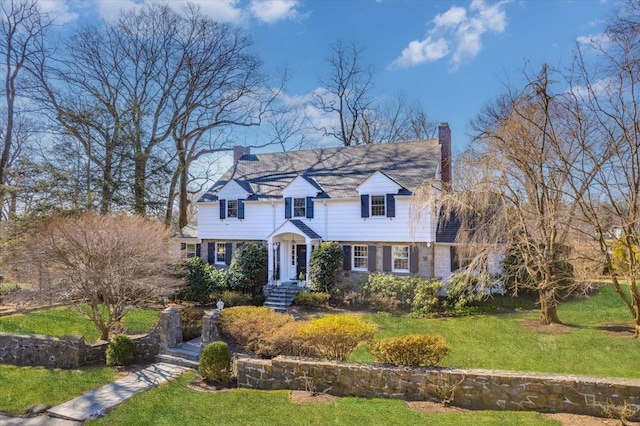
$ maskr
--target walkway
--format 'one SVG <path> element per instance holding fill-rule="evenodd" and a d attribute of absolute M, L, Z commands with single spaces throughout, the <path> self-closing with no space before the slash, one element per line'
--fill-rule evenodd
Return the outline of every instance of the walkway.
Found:
<path fill-rule="evenodd" d="M 48 416 L 56 418 L 78 422 L 83 422 L 91 418 L 99 417 L 105 414 L 107 410 L 125 401 L 135 395 L 179 376 L 190 368 L 163 363 L 156 363 L 146 368 L 82 395 L 74 399 L 52 408 L 47 411 Z"/>

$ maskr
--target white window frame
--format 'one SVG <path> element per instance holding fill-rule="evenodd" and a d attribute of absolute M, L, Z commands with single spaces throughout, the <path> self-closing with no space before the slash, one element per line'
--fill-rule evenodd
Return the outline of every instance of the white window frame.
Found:
<path fill-rule="evenodd" d="M 226 249 L 226 242 L 216 242 L 215 245 L 215 264 L 221 265 L 225 265 L 226 263 L 226 258 L 227 254 Z M 223 253 L 224 255 L 221 261 L 219 255 L 219 254 Z"/>
<path fill-rule="evenodd" d="M 197 243 L 186 243 L 185 248 L 186 248 L 186 252 L 185 252 L 187 260 L 188 259 L 196 257 L 197 257 Z"/>
<path fill-rule="evenodd" d="M 406 272 L 406 273 L 410 272 L 410 247 L 407 245 L 396 245 L 392 247 L 392 272 Z M 407 267 L 406 268 L 396 268 L 396 260 L 402 261 L 406 259 L 406 263 Z M 400 251 L 404 251 L 406 248 L 406 256 L 398 256 Z"/>
<path fill-rule="evenodd" d="M 292 205 L 292 216 L 295 217 L 306 217 L 306 198 L 302 198 L 298 197 L 299 198 L 293 198 Z M 296 202 L 302 202 L 302 206 L 296 207 Z M 297 214 L 301 212 L 303 213 L 301 214 Z M 298 211 L 295 210 L 298 209 Z"/>
<path fill-rule="evenodd" d="M 368 271 L 368 245 L 353 245 L 352 248 L 352 270 L 359 271 Z M 364 266 L 356 266 L 356 259 L 364 259 Z M 362 253 L 358 253 L 359 249 L 364 249 L 364 256 Z"/>
<path fill-rule="evenodd" d="M 386 217 L 387 205 L 386 199 L 386 195 L 371 195 L 370 198 L 370 216 L 373 217 Z M 382 214 L 374 214 L 374 206 L 373 202 L 374 202 L 374 198 L 381 198 L 382 200 L 382 204 L 383 210 Z M 379 207 L 381 206 L 377 205 L 375 207 Z"/>
<path fill-rule="evenodd" d="M 238 218 L 238 200 L 227 200 L 227 218 Z"/>

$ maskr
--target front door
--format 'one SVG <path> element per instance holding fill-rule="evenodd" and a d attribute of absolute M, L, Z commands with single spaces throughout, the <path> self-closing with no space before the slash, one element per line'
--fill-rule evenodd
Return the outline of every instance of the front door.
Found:
<path fill-rule="evenodd" d="M 306 272 L 307 267 L 306 263 L 307 259 L 307 249 L 306 245 L 296 245 L 296 275 L 295 279 L 299 279 L 301 273 L 306 278 Z"/>

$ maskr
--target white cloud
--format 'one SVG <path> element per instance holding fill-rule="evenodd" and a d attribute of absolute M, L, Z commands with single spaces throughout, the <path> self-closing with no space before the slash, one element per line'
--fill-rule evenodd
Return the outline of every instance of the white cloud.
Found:
<path fill-rule="evenodd" d="M 612 79 L 608 78 L 604 78 L 595 81 L 588 86 L 576 86 L 571 88 L 570 92 L 574 94 L 577 98 L 582 99 L 586 99 L 591 95 L 598 97 L 602 96 L 606 94 L 610 91 L 612 86 L 616 82 Z"/>
<path fill-rule="evenodd" d="M 38 5 L 40 11 L 50 16 L 56 24 L 61 25 L 77 20 L 79 16 L 78 13 L 72 12 L 65 0 L 39 0 Z"/>
<path fill-rule="evenodd" d="M 245 24 L 251 17 L 270 24 L 287 19 L 294 19 L 301 16 L 298 12 L 299 0 L 252 0 L 248 3 L 239 0 L 147 0 L 167 4 L 177 9 L 189 2 L 199 6 L 202 12 L 217 21 L 226 23 Z M 109 19 L 117 16 L 120 10 L 127 10 L 142 5 L 142 0 L 96 0 L 101 17 Z"/>
<path fill-rule="evenodd" d="M 610 41 L 610 38 L 604 33 L 598 33 L 596 34 L 591 34 L 577 37 L 576 39 L 577 43 L 584 47 L 591 48 L 606 48 Z"/>
<path fill-rule="evenodd" d="M 280 20 L 293 19 L 297 18 L 299 14 L 296 8 L 299 4 L 297 0 L 252 0 L 248 7 L 251 12 L 257 19 L 267 23 L 272 24 Z"/>
<path fill-rule="evenodd" d="M 419 64 L 436 61 L 450 55 L 450 63 L 455 71 L 462 64 L 471 60 L 477 56 L 483 48 L 482 36 L 488 32 L 499 34 L 505 31 L 507 21 L 505 6 L 510 0 L 503 0 L 489 5 L 485 0 L 473 0 L 468 8 L 453 6 L 445 12 L 437 15 L 434 19 L 430 21 L 431 27 L 422 41 L 412 40 L 398 58 L 392 62 L 391 67 L 404 68 L 415 66 Z"/>
<path fill-rule="evenodd" d="M 410 42 L 408 46 L 402 51 L 401 56 L 394 61 L 393 65 L 400 68 L 405 68 L 426 62 L 432 62 L 441 59 L 449 53 L 449 46 L 446 40 L 442 38 L 433 41 L 429 36 L 426 40 L 420 41 L 415 40 Z"/>

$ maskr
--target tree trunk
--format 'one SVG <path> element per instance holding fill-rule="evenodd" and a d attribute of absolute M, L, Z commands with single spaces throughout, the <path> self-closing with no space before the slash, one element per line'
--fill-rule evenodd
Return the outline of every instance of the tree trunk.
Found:
<path fill-rule="evenodd" d="M 541 323 L 548 325 L 553 323 L 561 324 L 558 314 L 557 310 L 558 306 L 554 296 L 552 290 L 540 290 L 539 293 L 540 308 L 541 318 Z"/>
<path fill-rule="evenodd" d="M 179 169 L 180 173 L 179 192 L 178 196 L 179 198 L 179 211 L 178 226 L 180 230 L 188 224 L 188 188 L 187 190 L 188 182 L 188 171 L 186 165 L 186 160 L 183 152 L 181 152 L 179 156 Z"/>
<path fill-rule="evenodd" d="M 146 218 L 146 187 L 145 189 L 146 181 L 146 156 L 142 153 L 136 153 L 135 159 L 134 176 L 134 212 Z"/>

